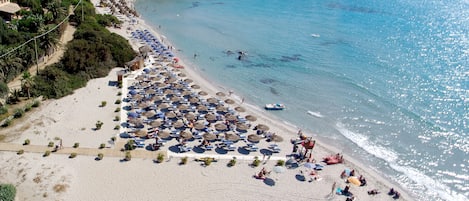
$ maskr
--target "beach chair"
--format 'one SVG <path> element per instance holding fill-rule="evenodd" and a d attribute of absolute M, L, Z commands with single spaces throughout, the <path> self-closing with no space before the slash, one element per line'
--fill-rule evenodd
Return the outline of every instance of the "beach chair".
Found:
<path fill-rule="evenodd" d="M 225 150 L 230 151 L 235 151 L 236 149 L 236 147 L 232 144 L 225 146 Z"/>

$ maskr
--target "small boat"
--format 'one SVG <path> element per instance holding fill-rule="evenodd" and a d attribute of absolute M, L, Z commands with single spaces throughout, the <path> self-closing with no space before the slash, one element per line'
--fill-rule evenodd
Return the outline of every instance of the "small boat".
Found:
<path fill-rule="evenodd" d="M 277 104 L 266 104 L 265 107 L 266 110 L 281 110 L 285 109 L 285 105 L 283 104 L 275 103 Z"/>

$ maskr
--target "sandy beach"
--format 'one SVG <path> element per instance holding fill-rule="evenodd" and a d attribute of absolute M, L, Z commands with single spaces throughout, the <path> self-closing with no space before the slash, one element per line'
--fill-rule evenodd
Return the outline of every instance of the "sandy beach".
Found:
<path fill-rule="evenodd" d="M 115 125 L 122 125 L 129 120 L 128 113 L 139 110 L 126 111 L 122 109 L 131 105 L 125 98 L 136 98 L 130 94 L 129 86 L 137 86 L 139 76 L 145 75 L 143 69 L 126 75 L 122 90 L 110 84 L 118 79 L 116 73 L 123 68 L 114 68 L 107 77 L 91 80 L 85 88 L 78 89 L 73 94 L 58 100 L 47 100 L 38 108 L 9 127 L 0 131 L 8 136 L 5 141 L 12 145 L 3 144 L 1 150 L 13 150 L 14 145 L 22 146 L 25 139 L 30 139 L 32 145 L 42 145 L 46 148 L 49 142 L 59 143 L 61 138 L 64 149 L 45 157 L 41 153 L 24 146 L 25 153 L 17 156 L 16 151 L 1 151 L 0 158 L 5 162 L 0 164 L 0 180 L 4 183 L 13 183 L 17 188 L 17 200 L 182 200 L 186 199 L 201 200 L 346 200 L 347 196 L 336 194 L 337 187 L 343 189 L 348 185 L 356 200 L 395 200 L 387 194 L 391 187 L 397 189 L 401 194 L 400 200 L 412 200 L 404 191 L 381 177 L 374 171 L 362 166 L 344 153 L 344 163 L 329 166 L 320 161 L 325 157 L 336 154 L 340 150 L 317 141 L 313 151 L 313 157 L 317 163 L 323 165 L 323 169 L 317 171 L 317 180 L 310 175 L 311 169 L 305 166 L 306 161 L 298 162 L 298 167 L 288 168 L 275 168 L 277 161 L 290 159 L 293 146 L 290 140 L 297 138 L 298 129 L 269 115 L 259 108 L 242 102 L 235 92 L 231 96 L 224 86 L 215 86 L 198 71 L 182 61 L 177 62 L 185 68 L 177 69 L 171 67 L 172 62 L 159 62 L 150 57 L 145 62 L 145 67 L 161 75 L 161 72 L 173 73 L 176 80 L 182 83 L 187 79 L 193 80 L 188 86 L 197 95 L 201 91 L 208 93 L 199 99 L 218 98 L 227 107 L 232 108 L 241 107 L 247 110 L 242 112 L 232 111 L 241 118 L 250 115 L 257 117 L 257 121 L 249 122 L 252 126 L 247 129 L 246 135 L 255 133 L 254 126 L 261 124 L 269 126 L 268 131 L 280 136 L 284 140 L 274 143 L 262 139 L 257 144 L 259 151 L 248 153 L 238 150 L 249 142 L 241 140 L 233 144 L 239 149 L 235 151 L 222 152 L 218 150 L 199 152 L 194 149 L 203 141 L 197 139 L 187 141 L 188 146 L 195 147 L 192 151 L 181 153 L 174 149 L 180 143 L 175 139 L 169 140 L 159 149 L 167 155 L 163 163 L 155 163 L 156 152 L 145 149 L 156 140 L 150 139 L 144 141 L 146 147 L 135 150 L 131 161 L 122 161 L 124 154 L 120 150 L 128 139 L 121 137 L 123 133 L 128 133 L 133 129 L 122 127 L 116 130 Z M 135 50 L 144 45 L 143 41 L 132 37 L 132 32 L 147 30 L 156 37 L 161 37 L 140 18 L 130 18 L 123 15 L 115 15 L 125 22 L 121 28 L 108 28 L 113 32 L 117 33 L 128 39 Z M 356 176 L 363 175 L 368 183 L 364 187 L 345 182 L 339 175 L 346 169 L 355 170 Z M 209 157 L 217 160 L 207 167 L 193 159 Z M 267 155 L 259 150 L 267 150 L 271 144 L 277 144 L 281 151 Z M 264 167 L 270 172 L 265 180 L 253 178 Z M 257 156 L 262 162 L 258 167 L 251 167 L 252 160 Z M 375 195 L 368 195 L 367 190 L 376 189 L 382 193 Z M 236 165 L 228 167 L 229 160 L 235 156 L 237 160 Z M 95 160 L 96 153 L 106 152 L 102 160 Z M 98 7 L 97 13 L 109 13 L 109 9 Z M 97 130 L 95 125 L 97 121 L 103 122 L 102 128 Z M 180 164 L 182 157 L 189 157 L 187 164 Z M 78 152 L 77 158 L 68 158 L 71 152 Z M 71 147 L 76 143 L 81 144 L 77 150 Z M 107 147 L 101 150 L 97 148 L 103 143 Z M 235 102 L 228 105 L 226 99 L 231 99 Z M 163 44 L 173 46 L 166 39 Z M 122 100 L 122 104 L 115 104 L 116 100 Z M 216 95 L 222 91 L 226 96 Z M 105 106 L 100 106 L 103 101 L 107 101 Z M 100 1 L 92 0 L 96 6 Z M 201 89 L 194 89 L 195 83 Z M 116 113 L 116 108 L 122 108 Z"/>

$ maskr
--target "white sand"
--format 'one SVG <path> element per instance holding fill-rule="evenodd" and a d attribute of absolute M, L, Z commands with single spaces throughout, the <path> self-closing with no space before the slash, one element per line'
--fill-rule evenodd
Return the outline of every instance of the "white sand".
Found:
<path fill-rule="evenodd" d="M 341 171 L 346 167 L 356 169 L 358 174 L 363 174 L 367 179 L 368 185 L 364 187 L 351 186 L 351 191 L 360 200 L 393 200 L 386 193 L 392 185 L 371 170 L 359 166 L 346 156 L 346 164 L 327 166 L 319 174 L 322 181 L 305 182 L 297 180 L 296 176 L 300 170 L 307 171 L 303 166 L 279 174 L 272 172 L 269 177 L 275 181 L 275 186 L 270 186 L 252 177 L 262 166 L 255 168 L 249 166 L 250 161 L 239 159 L 234 167 L 227 167 L 228 160 L 220 160 L 207 167 L 203 167 L 191 157 L 187 165 L 179 165 L 181 155 L 169 152 L 172 157 L 166 162 L 157 165 L 151 158 L 135 158 L 128 162 L 120 162 L 121 158 L 106 157 L 101 161 L 95 161 L 93 156 L 80 156 L 70 160 L 67 155 L 53 154 L 48 157 L 43 157 L 39 154 L 29 153 L 19 156 L 14 153 L 0 152 L 0 158 L 5 162 L 0 164 L 0 181 L 16 184 L 18 192 L 18 200 L 174 200 L 211 200 L 216 199 L 221 200 L 345 200 L 346 196 L 336 195 L 326 199 L 335 181 L 338 187 L 344 188 L 346 184 L 339 176 Z M 74 94 L 61 99 L 46 101 L 40 108 L 1 132 L 10 136 L 7 140 L 19 144 L 27 138 L 35 145 L 46 145 L 56 137 L 62 138 L 64 147 L 72 147 L 74 142 L 79 142 L 81 147 L 97 148 L 101 143 L 105 143 L 113 149 L 108 139 L 120 133 L 112 128 L 119 122 L 112 121 L 117 114 L 125 118 L 125 112 L 115 113 L 117 94 L 119 89 L 109 85 L 109 81 L 116 81 L 116 69 L 107 77 L 93 80 L 84 88 L 77 90 Z M 243 104 L 248 111 L 242 115 L 252 114 L 259 119 L 254 123 L 263 123 L 269 126 L 270 130 L 282 136 L 285 140 L 278 145 L 282 148 L 281 154 L 276 154 L 264 166 L 271 171 L 276 162 L 274 157 L 286 159 L 285 155 L 290 154 L 292 147 L 288 139 L 295 137 L 297 129 L 269 116 L 262 110 Z M 198 72 L 186 66 L 184 72 L 199 85 L 213 97 L 218 90 L 228 93 L 218 86 L 214 86 L 200 76 Z M 330 147 L 326 148 L 319 141 L 314 150 L 314 158 L 319 161 L 336 150 Z M 127 21 L 121 29 L 110 29 L 124 36 L 129 37 L 128 27 L 143 29 L 149 29 L 140 18 L 138 25 L 129 25 Z M 246 157 L 237 152 L 222 155 L 216 158 Z M 382 193 L 375 196 L 368 196 L 366 191 L 377 187 Z M 67 187 L 63 192 L 57 192 L 52 188 L 59 183 Z M 104 122 L 102 130 L 92 130 L 98 120 Z M 99 107 L 102 101 L 107 101 L 106 107 Z M 268 142 L 262 142 L 258 145 L 265 148 Z M 250 158 L 256 155 L 262 158 L 258 151 L 257 154 L 249 154 Z M 411 199 L 400 190 L 407 201 Z M 40 182 L 34 181 L 35 177 L 41 177 Z M 140 44 L 134 43 L 134 48 L 138 48 Z M 97 0 L 91 1 L 96 4 Z"/>

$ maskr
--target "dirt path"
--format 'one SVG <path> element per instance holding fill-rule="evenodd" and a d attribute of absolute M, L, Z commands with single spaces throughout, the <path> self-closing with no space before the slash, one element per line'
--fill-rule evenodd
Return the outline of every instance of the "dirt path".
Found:
<path fill-rule="evenodd" d="M 47 57 L 46 57 L 44 62 L 39 63 L 39 70 L 43 69 L 47 66 L 57 62 L 60 60 L 64 53 L 66 44 L 73 39 L 73 35 L 76 29 L 75 27 L 70 25 L 67 23 L 64 33 L 61 37 L 59 41 L 60 41 L 60 45 L 59 45 L 54 53 Z M 19 89 L 21 89 L 21 82 L 22 74 L 18 76 L 15 79 L 8 83 L 8 86 L 10 90 Z M 31 76 L 35 76 L 37 72 L 37 67 L 36 65 L 32 65 L 28 70 L 31 75 Z"/>

